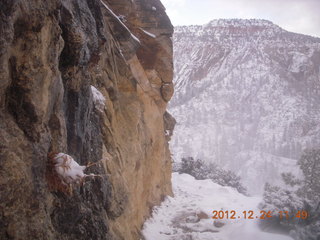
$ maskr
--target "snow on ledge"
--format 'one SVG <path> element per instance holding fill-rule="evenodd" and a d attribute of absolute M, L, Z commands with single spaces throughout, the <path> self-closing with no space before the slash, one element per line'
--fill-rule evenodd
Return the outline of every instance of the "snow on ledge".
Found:
<path fill-rule="evenodd" d="M 93 101 L 96 108 L 101 112 L 103 112 L 105 105 L 105 100 L 106 100 L 102 93 L 97 89 L 93 86 L 91 84 L 91 90 L 93 97 Z"/>
<path fill-rule="evenodd" d="M 87 175 L 83 173 L 86 168 L 86 166 L 82 166 L 77 163 L 70 155 L 63 153 L 57 153 L 53 159 L 55 165 L 54 166 L 56 171 L 60 178 L 63 182 L 68 184 L 81 182 Z"/>
<path fill-rule="evenodd" d="M 138 28 L 141 30 L 147 35 L 152 38 L 156 38 L 156 35 L 151 33 L 147 31 L 142 28 Z"/>
<path fill-rule="evenodd" d="M 118 23 L 119 23 L 130 33 L 132 38 L 140 44 L 141 44 L 140 40 L 133 34 L 132 33 L 128 28 L 120 19 L 111 9 L 108 5 L 103 2 L 103 0 L 100 0 L 100 1 L 103 5 L 110 13 L 116 20 L 117 18 Z"/>

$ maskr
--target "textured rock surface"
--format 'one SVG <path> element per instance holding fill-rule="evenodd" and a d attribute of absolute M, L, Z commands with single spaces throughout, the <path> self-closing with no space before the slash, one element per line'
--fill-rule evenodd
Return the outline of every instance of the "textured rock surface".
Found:
<path fill-rule="evenodd" d="M 0 2 L 0 213 L 0 239 L 129 239 L 139 239 L 140 229 L 152 206 L 159 204 L 165 195 L 171 194 L 171 162 L 166 133 L 174 127 L 164 123 L 164 116 L 171 89 L 163 93 L 162 89 L 172 82 L 172 44 L 170 39 L 173 29 L 160 0 L 110 0 L 103 2 L 96 0 L 41 1 L 37 0 L 5 0 Z M 72 196 L 50 189 L 46 175 L 49 166 L 47 154 L 52 151 L 69 153 L 82 165 L 102 160 L 100 164 L 90 168 L 90 172 L 103 175 L 101 178 L 87 179 L 83 186 L 74 186 Z M 91 85 L 95 86 L 105 96 L 105 105 L 103 111 L 94 104 Z M 166 113 L 166 119 L 174 122 Z"/>

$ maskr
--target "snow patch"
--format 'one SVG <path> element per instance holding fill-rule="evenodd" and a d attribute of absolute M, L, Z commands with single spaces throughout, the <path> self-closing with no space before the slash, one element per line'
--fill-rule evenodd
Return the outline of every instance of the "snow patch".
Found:
<path fill-rule="evenodd" d="M 156 38 L 156 35 L 149 32 L 141 28 L 140 28 L 144 33 L 150 37 L 155 38 Z"/>
<path fill-rule="evenodd" d="M 57 153 L 53 159 L 56 172 L 64 183 L 68 183 L 68 184 L 81 182 L 80 181 L 86 176 L 88 175 L 84 174 L 84 170 L 86 169 L 86 166 L 82 166 L 77 163 L 70 155 L 63 153 Z"/>
<path fill-rule="evenodd" d="M 91 90 L 93 97 L 93 101 L 95 105 L 95 106 L 99 111 L 103 112 L 105 105 L 105 100 L 106 100 L 102 93 L 97 89 L 93 86 L 91 86 Z"/>

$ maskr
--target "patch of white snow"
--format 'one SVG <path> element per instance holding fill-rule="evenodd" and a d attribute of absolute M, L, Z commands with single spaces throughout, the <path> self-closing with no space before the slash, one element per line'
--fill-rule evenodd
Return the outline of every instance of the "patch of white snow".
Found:
<path fill-rule="evenodd" d="M 81 181 L 86 175 L 83 171 L 86 169 L 86 166 L 82 166 L 77 163 L 70 155 L 63 153 L 58 153 L 53 159 L 55 165 L 55 169 L 60 178 L 66 183 L 76 183 Z"/>
<path fill-rule="evenodd" d="M 144 33 L 150 37 L 155 38 L 156 38 L 156 35 L 149 32 L 141 28 L 140 28 Z"/>
<path fill-rule="evenodd" d="M 106 100 L 102 93 L 97 89 L 93 86 L 91 86 L 91 90 L 93 97 L 93 101 L 95 105 L 95 106 L 98 110 L 102 112 L 104 110 L 105 104 L 105 100 Z"/>

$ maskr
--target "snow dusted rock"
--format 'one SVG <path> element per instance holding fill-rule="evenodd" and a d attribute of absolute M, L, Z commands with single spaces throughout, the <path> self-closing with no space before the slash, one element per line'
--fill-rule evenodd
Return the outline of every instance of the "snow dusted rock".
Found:
<path fill-rule="evenodd" d="M 82 166 L 77 163 L 70 155 L 63 153 L 59 153 L 54 156 L 53 160 L 55 168 L 55 169 L 59 176 L 63 181 L 64 182 L 69 184 L 74 183 L 79 183 L 83 180 L 85 176 L 87 176 L 84 172 L 85 168 L 86 170 L 86 166 Z"/>
<path fill-rule="evenodd" d="M 106 100 L 102 93 L 97 89 L 93 86 L 91 86 L 91 90 L 93 98 L 93 102 L 94 102 L 96 108 L 101 112 L 102 112 L 105 106 L 105 102 Z"/>
<path fill-rule="evenodd" d="M 217 220 L 214 220 L 213 225 L 218 228 L 220 228 L 226 225 L 227 222 L 219 219 L 220 220 L 215 219 Z"/>
<path fill-rule="evenodd" d="M 166 111 L 164 114 L 163 119 L 164 117 L 164 127 L 166 138 L 169 142 L 170 141 L 173 134 L 176 123 L 176 121 L 171 115 L 171 114 Z"/>
<path fill-rule="evenodd" d="M 170 100 L 173 95 L 174 91 L 173 84 L 171 83 L 166 83 L 161 86 L 161 94 L 164 100 L 167 102 Z"/>
<path fill-rule="evenodd" d="M 84 185 L 86 178 L 91 179 L 98 177 L 102 180 L 105 179 L 108 174 L 95 174 L 93 173 L 89 174 L 85 174 L 84 171 L 89 167 L 96 165 L 102 161 L 98 161 L 94 163 L 89 163 L 88 165 L 84 166 L 79 165 L 70 155 L 63 153 L 58 153 L 50 152 L 48 155 L 48 161 L 47 165 L 46 178 L 50 191 L 65 193 L 63 194 L 70 197 L 75 193 L 77 187 L 85 187 Z"/>
<path fill-rule="evenodd" d="M 244 178 L 248 177 L 245 182 L 255 185 L 248 188 L 254 189 L 253 193 L 261 192 L 265 181 L 279 181 L 279 175 L 284 165 L 293 166 L 305 147 L 319 147 L 320 140 L 320 39 L 286 31 L 269 21 L 253 19 L 249 20 L 231 19 L 221 19 L 212 21 L 202 26 L 187 26 L 175 27 L 174 39 L 175 93 L 171 101 L 169 110 L 178 122 L 171 143 L 171 147 L 176 161 L 180 161 L 181 157 L 191 156 L 208 161 L 213 161 L 229 167 Z M 287 160 L 291 160 L 293 164 L 286 164 Z M 253 165 L 260 167 L 253 170 Z M 258 181 L 251 180 L 258 176 Z M 294 167 L 289 170 L 294 172 Z"/>

